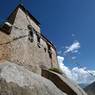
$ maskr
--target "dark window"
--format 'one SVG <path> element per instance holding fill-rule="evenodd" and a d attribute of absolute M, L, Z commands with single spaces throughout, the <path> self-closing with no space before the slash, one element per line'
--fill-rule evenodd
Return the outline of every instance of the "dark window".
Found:
<path fill-rule="evenodd" d="M 39 43 L 37 43 L 38 47 L 41 48 L 41 44 Z"/>
<path fill-rule="evenodd" d="M 29 31 L 29 39 L 32 43 L 34 39 L 34 37 L 33 32 L 31 31 Z"/>
<path fill-rule="evenodd" d="M 10 34 L 10 29 L 11 31 L 12 25 L 8 22 L 2 22 L 0 25 L 0 29 L 5 32 L 5 33 Z"/>
<path fill-rule="evenodd" d="M 52 46 L 48 45 L 48 49 L 49 57 L 52 58 L 52 54 L 51 49 L 50 47 Z"/>
<path fill-rule="evenodd" d="M 28 25 L 29 33 L 29 39 L 32 43 L 34 39 L 34 28 L 30 25 Z"/>
<path fill-rule="evenodd" d="M 40 34 L 37 33 L 37 44 L 40 49 L 41 47 L 40 41 L 41 37 Z"/>
<path fill-rule="evenodd" d="M 40 43 L 40 37 L 41 36 L 37 35 L 37 42 Z"/>
<path fill-rule="evenodd" d="M 32 30 L 34 28 L 30 25 L 27 26 L 29 30 Z"/>
<path fill-rule="evenodd" d="M 46 48 L 44 48 L 45 53 L 46 52 Z"/>

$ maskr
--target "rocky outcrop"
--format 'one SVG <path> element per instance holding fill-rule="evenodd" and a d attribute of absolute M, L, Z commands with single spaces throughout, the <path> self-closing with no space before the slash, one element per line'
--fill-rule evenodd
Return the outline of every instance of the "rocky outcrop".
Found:
<path fill-rule="evenodd" d="M 95 82 L 93 82 L 93 83 L 84 88 L 84 89 L 88 94 L 89 95 L 95 95 Z"/>
<path fill-rule="evenodd" d="M 0 95 L 67 95 L 60 90 L 50 81 L 42 77 L 41 76 L 29 71 L 23 67 L 13 63 L 11 63 L 7 61 L 4 61 L 0 63 Z"/>
<path fill-rule="evenodd" d="M 42 76 L 43 76 L 48 79 L 52 81 L 58 88 L 69 95 L 88 95 L 83 91 L 84 90 L 79 87 L 79 86 L 69 79 L 68 79 L 66 75 L 61 75 L 52 71 L 44 69 L 42 71 Z"/>

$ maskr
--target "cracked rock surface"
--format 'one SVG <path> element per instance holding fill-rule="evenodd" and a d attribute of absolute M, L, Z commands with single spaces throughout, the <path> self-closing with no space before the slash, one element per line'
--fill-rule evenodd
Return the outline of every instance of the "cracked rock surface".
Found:
<path fill-rule="evenodd" d="M 17 64 L 6 61 L 2 61 L 4 62 L 0 62 L 0 95 L 67 95 L 60 90 L 50 81 L 42 77 L 41 76 L 29 71 L 23 67 L 18 65 Z"/>

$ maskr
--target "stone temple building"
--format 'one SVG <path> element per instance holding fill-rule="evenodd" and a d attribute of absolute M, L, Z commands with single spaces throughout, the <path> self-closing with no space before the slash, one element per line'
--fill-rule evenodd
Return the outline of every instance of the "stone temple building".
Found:
<path fill-rule="evenodd" d="M 42 72 L 41 71 L 40 67 L 49 68 L 53 67 L 58 68 L 58 65 L 56 53 L 56 49 L 54 45 L 42 34 L 40 28 L 40 24 L 29 12 L 23 5 L 19 4 L 16 8 L 10 15 L 6 20 L 6 21 L 1 24 L 0 27 L 0 60 L 6 60 L 17 63 L 17 64 L 22 65 L 31 70 L 34 72 L 38 73 Z"/>
<path fill-rule="evenodd" d="M 81 88 L 69 79 L 67 77 L 65 74 L 59 74 L 50 70 L 47 69 L 52 68 L 59 68 L 57 60 L 56 48 L 55 47 L 41 32 L 40 27 L 40 23 L 30 14 L 28 10 L 25 9 L 23 5 L 19 4 L 16 8 L 6 20 L 6 21 L 1 24 L 0 25 L 0 95 L 45 95 L 87 95 Z M 44 79 L 47 78 L 48 80 Z M 21 88 L 22 86 L 22 90 Z"/>

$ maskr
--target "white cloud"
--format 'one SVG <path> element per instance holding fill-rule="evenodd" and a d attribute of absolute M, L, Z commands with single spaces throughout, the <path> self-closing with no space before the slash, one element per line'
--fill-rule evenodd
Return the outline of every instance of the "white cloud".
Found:
<path fill-rule="evenodd" d="M 63 51 L 61 50 L 57 52 L 59 55 L 62 54 Z"/>
<path fill-rule="evenodd" d="M 78 50 L 74 50 L 74 51 L 71 52 L 73 53 L 78 53 Z"/>
<path fill-rule="evenodd" d="M 64 65 L 64 57 L 59 56 L 57 57 L 58 59 L 59 66 L 63 73 L 64 71 L 65 73 L 65 74 L 71 78 L 72 78 L 72 75 L 70 69 Z"/>
<path fill-rule="evenodd" d="M 70 69 L 68 67 L 64 65 L 64 57 L 61 56 L 58 56 L 58 62 L 61 69 L 71 79 L 77 82 L 77 83 L 90 83 L 92 82 L 95 81 L 95 78 L 89 74 L 89 73 L 92 73 L 93 75 L 95 75 L 95 71 L 94 70 L 88 70 L 87 72 L 86 68 L 78 68 L 78 67 L 74 67 L 73 69 Z M 90 72 L 88 73 L 88 72 Z"/>
<path fill-rule="evenodd" d="M 80 48 L 80 43 L 78 41 L 74 41 L 73 44 L 68 47 L 66 47 L 67 49 L 64 53 L 64 54 L 72 52 L 70 53 L 77 53 L 79 48 Z"/>
<path fill-rule="evenodd" d="M 77 58 L 75 57 L 74 55 L 72 58 L 73 60 Z"/>
<path fill-rule="evenodd" d="M 77 79 L 73 78 L 74 79 L 79 83 L 90 83 L 94 81 L 95 81 L 94 77 L 90 75 L 86 69 L 87 68 L 81 68 L 75 67 L 74 69 L 73 67 L 71 74 L 72 72 L 72 76 L 76 76 L 74 75 L 78 76 L 75 78 Z M 92 71 L 89 72 L 94 73 Z"/>
<path fill-rule="evenodd" d="M 75 37 L 77 35 L 73 34 L 72 33 L 72 37 Z"/>
<path fill-rule="evenodd" d="M 59 65 L 62 71 L 71 79 L 77 82 L 78 83 L 90 83 L 94 81 L 95 81 L 95 77 L 92 76 L 93 74 L 95 76 L 95 70 L 88 70 L 85 68 L 80 67 L 82 68 L 79 67 L 75 67 L 71 69 L 64 65 L 64 57 L 60 56 L 58 56 L 58 59 Z M 79 50 L 80 46 L 80 43 L 78 41 L 74 41 L 73 44 L 68 47 L 68 46 L 65 47 L 66 51 L 65 52 L 63 51 L 61 50 L 60 54 L 61 52 L 61 56 L 63 52 L 64 52 L 64 56 L 70 54 L 68 53 L 72 54 L 76 54 L 74 53 L 79 54 L 80 54 Z M 77 58 L 76 55 L 71 55 L 73 56 L 70 56 L 72 60 L 75 60 Z"/>

